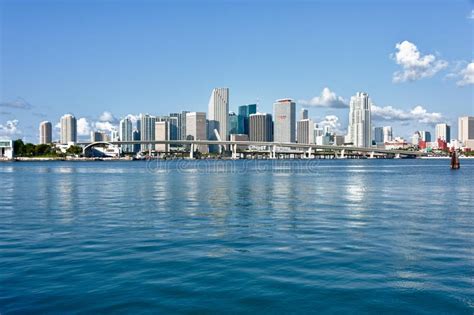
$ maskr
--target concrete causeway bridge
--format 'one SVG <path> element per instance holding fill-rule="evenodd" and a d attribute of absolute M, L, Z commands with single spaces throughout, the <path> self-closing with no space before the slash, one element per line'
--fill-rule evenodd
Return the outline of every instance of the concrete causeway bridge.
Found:
<path fill-rule="evenodd" d="M 274 159 L 283 154 L 298 154 L 306 158 L 312 158 L 322 152 L 335 155 L 335 157 L 344 158 L 349 154 L 365 155 L 371 157 L 379 156 L 399 158 L 402 157 L 417 157 L 424 156 L 425 153 L 417 151 L 393 150 L 348 146 L 325 145 L 294 143 L 272 142 L 242 141 L 228 141 L 206 140 L 152 140 L 148 141 L 144 140 L 142 141 L 118 141 L 80 142 L 76 144 L 83 146 L 83 151 L 85 155 L 88 150 L 96 146 L 113 145 L 111 146 L 134 145 L 143 145 L 147 146 L 150 154 L 155 145 L 174 145 L 189 146 L 189 157 L 194 158 L 195 151 L 201 146 L 205 146 L 216 145 L 221 147 L 229 147 L 232 154 L 232 159 L 239 159 L 239 154 L 238 149 L 245 147 L 265 147 L 267 150 L 258 150 L 259 152 L 268 154 L 270 158 Z M 252 154 L 252 150 L 243 152 Z"/>

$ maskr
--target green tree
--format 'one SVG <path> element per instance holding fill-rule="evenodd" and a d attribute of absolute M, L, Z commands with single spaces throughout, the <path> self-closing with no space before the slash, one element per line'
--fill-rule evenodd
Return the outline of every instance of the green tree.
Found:
<path fill-rule="evenodd" d="M 67 149 L 66 153 L 74 155 L 78 155 L 82 154 L 82 147 L 74 145 L 72 146 L 71 146 Z"/>

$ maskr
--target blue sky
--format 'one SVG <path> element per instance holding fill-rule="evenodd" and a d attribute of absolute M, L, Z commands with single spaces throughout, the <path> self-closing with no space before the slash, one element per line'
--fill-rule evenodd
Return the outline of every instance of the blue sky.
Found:
<path fill-rule="evenodd" d="M 308 107 L 313 120 L 331 124 L 341 133 L 346 129 L 348 112 L 347 101 L 358 91 L 368 91 L 376 107 L 374 125 L 393 125 L 395 135 L 408 137 L 416 130 L 434 130 L 433 123 L 449 122 L 456 133 L 458 115 L 474 115 L 473 84 L 473 49 L 474 3 L 467 1 L 345 1 L 92 1 L 7 1 L 1 2 L 0 136 L 18 138 L 37 142 L 39 121 L 46 120 L 57 123 L 62 114 L 71 112 L 84 123 L 83 134 L 90 129 L 107 129 L 125 115 L 143 113 L 161 115 L 180 110 L 207 111 L 207 104 L 212 87 L 230 87 L 230 108 L 236 111 L 239 105 L 258 101 L 260 112 L 271 112 L 274 99 L 292 97 L 302 107 Z"/>

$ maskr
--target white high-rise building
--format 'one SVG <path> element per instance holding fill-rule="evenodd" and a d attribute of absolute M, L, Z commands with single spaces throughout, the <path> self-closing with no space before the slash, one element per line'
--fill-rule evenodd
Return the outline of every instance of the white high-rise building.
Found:
<path fill-rule="evenodd" d="M 350 104 L 349 120 L 348 133 L 348 138 L 351 143 L 357 147 L 371 147 L 371 101 L 368 94 L 359 91 L 356 95 L 351 97 Z"/>
<path fill-rule="evenodd" d="M 147 114 L 143 115 L 140 115 L 140 133 L 141 141 L 151 141 L 155 139 L 155 127 L 156 117 Z M 142 144 L 141 147 L 141 151 L 147 151 L 152 147 L 148 144 Z"/>
<path fill-rule="evenodd" d="M 127 117 L 123 119 L 122 119 L 119 124 L 119 137 L 120 141 L 133 141 L 133 124 L 132 120 L 128 117 Z M 125 152 L 130 153 L 134 151 L 133 146 L 134 145 L 127 144 L 121 146 L 122 152 Z"/>
<path fill-rule="evenodd" d="M 314 143 L 314 124 L 312 120 L 308 119 L 303 119 L 297 122 L 297 142 L 299 143 L 306 144 L 310 144 Z"/>
<path fill-rule="evenodd" d="M 216 88 L 212 91 L 208 106 L 209 133 L 209 140 L 217 140 L 214 131 L 215 129 L 219 134 L 222 141 L 228 140 L 228 135 L 229 119 L 228 115 L 229 111 L 229 88 Z"/>
<path fill-rule="evenodd" d="M 271 142 L 273 139 L 273 123 L 271 114 L 262 113 L 249 114 L 249 137 L 250 141 L 265 142 Z"/>
<path fill-rule="evenodd" d="M 384 143 L 391 142 L 393 139 L 392 127 L 390 126 L 384 126 L 383 129 L 383 141 Z"/>
<path fill-rule="evenodd" d="M 458 126 L 458 137 L 462 144 L 463 143 L 467 140 L 471 140 L 474 139 L 474 116 L 467 116 L 463 117 L 459 117 Z"/>
<path fill-rule="evenodd" d="M 67 115 L 62 116 L 60 120 L 61 129 L 60 132 L 60 143 L 63 144 L 73 143 L 77 142 L 77 123 L 76 119 L 73 115 L 69 114 L 65 114 Z"/>
<path fill-rule="evenodd" d="M 207 129 L 206 112 L 190 112 L 186 114 L 186 139 L 193 140 L 207 140 Z M 208 145 L 202 145 L 198 146 L 198 150 L 203 153 L 208 153 Z"/>
<path fill-rule="evenodd" d="M 289 99 L 280 99 L 275 102 L 273 106 L 274 108 L 274 142 L 281 142 L 292 143 L 296 141 L 296 104 L 293 100 Z"/>
<path fill-rule="evenodd" d="M 449 143 L 451 139 L 451 130 L 450 126 L 445 123 L 441 123 L 436 125 L 435 132 L 436 140 L 440 139 L 446 141 L 446 143 Z"/>
<path fill-rule="evenodd" d="M 51 122 L 47 121 L 43 121 L 42 123 L 41 121 L 39 128 L 40 136 L 39 143 L 42 144 L 48 144 L 52 143 L 52 126 Z"/>
<path fill-rule="evenodd" d="M 170 121 L 162 120 L 163 121 L 159 121 L 155 122 L 155 140 L 170 140 Z M 167 144 L 156 144 L 154 149 L 158 152 L 168 152 L 169 150 L 169 145 Z"/>

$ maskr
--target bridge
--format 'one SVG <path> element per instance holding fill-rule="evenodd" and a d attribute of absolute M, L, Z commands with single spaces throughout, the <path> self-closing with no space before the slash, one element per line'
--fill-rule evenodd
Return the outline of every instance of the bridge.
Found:
<path fill-rule="evenodd" d="M 277 148 L 285 148 L 297 150 L 307 158 L 311 158 L 313 154 L 319 151 L 330 151 L 342 158 L 349 152 L 369 155 L 370 157 L 374 157 L 376 154 L 381 155 L 397 157 L 398 158 L 403 156 L 410 157 L 417 157 L 424 156 L 425 153 L 417 151 L 395 150 L 349 146 L 323 145 L 297 143 L 275 142 L 241 141 L 237 141 L 199 140 L 142 140 L 138 141 L 121 141 L 79 142 L 76 144 L 84 147 L 83 151 L 85 155 L 87 149 L 100 145 L 113 145 L 117 146 L 128 145 L 147 145 L 151 153 L 153 146 L 158 144 L 167 145 L 186 145 L 190 146 L 190 158 L 194 158 L 194 153 L 197 147 L 202 146 L 216 145 L 221 146 L 229 146 L 232 153 L 232 158 L 237 160 L 238 156 L 237 147 L 247 147 L 251 146 L 258 147 L 268 147 L 269 158 L 277 158 L 277 154 L 286 154 L 290 151 L 278 151 Z"/>

